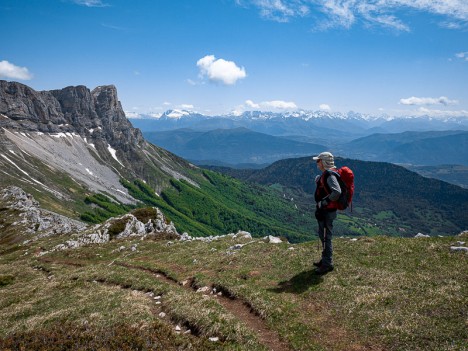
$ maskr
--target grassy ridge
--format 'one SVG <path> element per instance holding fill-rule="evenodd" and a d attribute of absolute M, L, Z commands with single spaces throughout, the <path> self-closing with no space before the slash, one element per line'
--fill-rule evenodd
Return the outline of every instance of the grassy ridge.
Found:
<path fill-rule="evenodd" d="M 235 251 L 228 249 L 234 244 L 248 242 L 227 237 L 213 242 L 176 242 L 170 245 L 165 241 L 118 240 L 107 244 L 36 256 L 37 250 L 51 248 L 64 238 L 45 239 L 0 256 L 0 349 L 44 349 L 40 343 L 45 340 L 49 350 L 112 349 L 143 350 L 163 348 L 169 350 L 264 350 L 255 330 L 250 330 L 240 317 L 223 308 L 214 297 L 208 298 L 192 290 L 157 279 L 155 274 L 144 269 L 161 272 L 179 282 L 190 280 L 195 287 L 214 286 L 251 306 L 269 329 L 280 337 L 293 350 L 435 350 L 466 350 L 468 335 L 466 324 L 468 300 L 468 257 L 463 253 L 451 253 L 449 248 L 456 238 L 411 239 L 386 237 L 351 239 L 335 239 L 335 271 L 323 277 L 313 275 L 311 262 L 319 256 L 315 242 L 292 245 L 285 244 L 273 245 L 257 241 Z M 192 334 L 175 333 L 175 325 L 190 326 Z M 137 244 L 137 251 L 117 250 L 122 246 L 129 248 Z M 147 293 L 161 296 L 159 305 Z M 219 342 L 209 342 L 208 337 L 219 336 Z M 158 317 L 163 310 L 167 317 Z"/>

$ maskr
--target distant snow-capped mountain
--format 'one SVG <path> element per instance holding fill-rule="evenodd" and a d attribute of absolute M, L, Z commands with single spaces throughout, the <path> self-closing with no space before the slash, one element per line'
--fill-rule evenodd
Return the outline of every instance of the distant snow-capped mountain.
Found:
<path fill-rule="evenodd" d="M 250 111 L 246 111 L 240 114 L 236 113 L 233 113 L 221 115 L 204 115 L 196 112 L 178 109 L 172 109 L 161 113 L 140 114 L 133 112 L 126 112 L 127 118 L 132 119 L 175 119 L 199 117 L 208 119 L 219 118 L 224 118 L 240 120 L 244 119 L 251 120 L 287 119 L 292 118 L 301 119 L 306 121 L 316 119 L 334 119 L 343 120 L 347 119 L 364 120 L 389 120 L 393 118 L 386 115 L 376 116 L 365 114 L 363 114 L 351 111 L 347 113 L 335 112 L 330 112 L 321 110 L 315 111 L 310 111 L 302 110 L 286 112 Z"/>

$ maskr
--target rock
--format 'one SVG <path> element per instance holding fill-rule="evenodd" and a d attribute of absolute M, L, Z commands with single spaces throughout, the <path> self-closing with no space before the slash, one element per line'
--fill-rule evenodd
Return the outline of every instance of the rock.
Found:
<path fill-rule="evenodd" d="M 195 292 L 200 293 L 209 293 L 211 290 L 211 288 L 207 286 L 203 286 L 205 287 L 202 287 L 196 290 L 198 291 Z"/>
<path fill-rule="evenodd" d="M 245 245 L 240 244 L 236 244 L 236 245 L 229 247 L 229 250 L 236 250 L 240 249 Z"/>
<path fill-rule="evenodd" d="M 426 235 L 421 233 L 417 233 L 419 234 L 415 235 L 415 238 L 429 238 L 430 236 L 431 235 Z"/>
<path fill-rule="evenodd" d="M 166 315 L 166 313 L 162 312 L 160 312 L 159 315 L 160 318 L 164 318 Z"/>
<path fill-rule="evenodd" d="M 219 341 L 219 337 L 209 337 L 209 341 L 214 342 L 218 342 Z"/>
<path fill-rule="evenodd" d="M 274 236 L 268 235 L 270 236 L 264 237 L 264 241 L 268 243 L 272 243 L 276 244 L 278 243 L 282 243 L 282 240 L 279 238 Z"/>
<path fill-rule="evenodd" d="M 22 230 L 22 233 L 31 237 L 24 242 L 30 242 L 40 238 L 68 234 L 81 231 L 87 228 L 87 225 L 83 223 L 41 208 L 39 204 L 31 194 L 27 194 L 23 189 L 15 186 L 8 186 L 0 191 L 0 200 L 3 210 L 1 215 L 6 215 L 9 213 L 14 213 L 16 218 L 21 219 L 12 224 L 19 227 L 18 231 Z"/>
<path fill-rule="evenodd" d="M 239 238 L 252 239 L 252 235 L 248 232 L 247 231 L 243 231 L 239 230 L 233 237 L 234 238 Z"/>
<path fill-rule="evenodd" d="M 451 246 L 450 249 L 450 251 L 455 252 L 459 251 L 468 253 L 468 247 L 461 247 Z"/>

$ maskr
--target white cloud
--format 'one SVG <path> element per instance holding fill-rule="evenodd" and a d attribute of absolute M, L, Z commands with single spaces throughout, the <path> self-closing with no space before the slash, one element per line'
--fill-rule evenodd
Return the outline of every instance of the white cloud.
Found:
<path fill-rule="evenodd" d="M 411 29 L 397 15 L 409 10 L 415 10 L 445 17 L 445 20 L 441 19 L 441 26 L 452 29 L 461 29 L 468 26 L 468 1 L 462 0 L 339 0 L 237 0 L 238 5 L 251 4 L 258 8 L 262 17 L 281 22 L 286 22 L 297 17 L 304 17 L 310 14 L 314 17 L 323 20 L 319 25 L 324 29 L 335 27 L 349 28 L 359 21 L 367 25 L 377 25 L 391 28 L 402 31 L 407 31 Z M 321 18 L 320 14 L 326 16 Z"/>
<path fill-rule="evenodd" d="M 279 22 L 288 22 L 291 18 L 298 17 L 303 17 L 309 14 L 310 9 L 306 2 L 302 1 L 278 0 L 254 0 L 253 3 L 260 9 L 260 13 L 262 17 Z"/>
<path fill-rule="evenodd" d="M 422 116 L 426 116 L 442 118 L 453 117 L 468 117 L 468 111 L 466 110 L 442 110 L 428 109 L 424 107 L 421 107 L 417 110 L 416 115 Z"/>
<path fill-rule="evenodd" d="M 104 3 L 100 0 L 72 0 L 75 4 L 88 7 L 107 7 L 111 5 L 109 5 Z"/>
<path fill-rule="evenodd" d="M 325 110 L 327 111 L 331 110 L 331 107 L 327 104 L 320 104 L 319 107 L 321 110 Z"/>
<path fill-rule="evenodd" d="M 191 79 L 188 79 L 186 80 L 188 84 L 193 86 L 197 85 L 197 83 Z"/>
<path fill-rule="evenodd" d="M 169 106 L 173 104 L 172 103 L 165 101 L 167 102 L 163 102 L 164 107 L 165 106 Z"/>
<path fill-rule="evenodd" d="M 13 64 L 5 60 L 1 61 L 0 62 L 0 77 L 12 79 L 25 80 L 29 80 L 33 78 L 33 76 L 26 67 L 20 67 Z"/>
<path fill-rule="evenodd" d="M 447 106 L 447 105 L 451 105 L 458 104 L 458 100 L 450 100 L 449 98 L 442 96 L 438 98 L 422 97 L 416 97 L 412 96 L 414 97 L 400 99 L 400 104 L 407 105 L 434 105 L 441 104 Z"/>
<path fill-rule="evenodd" d="M 297 105 L 293 102 L 289 102 L 283 101 L 276 100 L 272 101 L 262 102 L 261 105 L 272 108 L 277 109 L 285 109 L 283 110 L 290 109 L 297 109 Z"/>
<path fill-rule="evenodd" d="M 190 104 L 182 104 L 181 103 L 180 108 L 185 109 L 193 109 L 194 107 L 194 105 Z"/>
<path fill-rule="evenodd" d="M 245 104 L 247 108 L 251 108 L 265 110 L 273 109 L 286 110 L 292 110 L 297 109 L 297 105 L 293 102 L 282 101 L 280 100 L 266 101 L 258 103 L 256 103 L 251 100 L 247 100 L 246 99 Z"/>
<path fill-rule="evenodd" d="M 237 80 L 245 78 L 247 75 L 245 70 L 243 67 L 239 67 L 232 61 L 227 61 L 223 59 L 216 59 L 214 55 L 208 55 L 197 61 L 197 65 L 200 70 L 200 74 L 202 77 L 206 76 L 210 81 L 217 82 L 227 85 L 231 85 L 236 84 Z"/>
<path fill-rule="evenodd" d="M 260 108 L 260 105 L 255 103 L 251 100 L 246 100 L 245 102 L 245 106 L 246 104 L 249 108 L 253 108 L 256 109 Z"/>
<path fill-rule="evenodd" d="M 136 112 L 130 111 L 124 111 L 125 114 L 127 118 L 138 118 L 139 116 L 140 115 Z"/>
<path fill-rule="evenodd" d="M 468 61 L 468 52 L 462 52 L 455 54 L 456 57 L 465 61 Z"/>

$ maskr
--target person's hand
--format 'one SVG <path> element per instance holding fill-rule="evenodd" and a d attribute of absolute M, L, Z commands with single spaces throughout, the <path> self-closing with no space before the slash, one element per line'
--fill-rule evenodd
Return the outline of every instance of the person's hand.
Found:
<path fill-rule="evenodd" d="M 325 199 L 320 201 L 317 203 L 317 208 L 320 209 L 321 209 L 327 206 L 328 205 L 328 201 L 329 200 Z"/>

